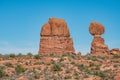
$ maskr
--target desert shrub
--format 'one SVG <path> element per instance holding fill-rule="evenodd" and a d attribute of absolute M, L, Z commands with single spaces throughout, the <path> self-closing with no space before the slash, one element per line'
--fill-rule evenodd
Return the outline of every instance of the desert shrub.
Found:
<path fill-rule="evenodd" d="M 115 54 L 113 57 L 114 58 L 120 58 L 120 55 Z"/>
<path fill-rule="evenodd" d="M 19 74 L 25 72 L 25 67 L 24 69 L 22 65 L 17 65 L 15 69 L 17 74 Z"/>
<path fill-rule="evenodd" d="M 4 77 L 6 75 L 4 69 L 4 67 L 0 66 L 0 78 Z"/>
<path fill-rule="evenodd" d="M 41 74 L 34 73 L 34 77 L 35 79 L 39 79 L 40 75 Z"/>
<path fill-rule="evenodd" d="M 98 76 L 104 79 L 106 76 L 106 74 L 102 72 L 96 71 L 91 71 L 90 74 L 93 75 Z"/>
<path fill-rule="evenodd" d="M 27 53 L 27 56 L 32 57 L 33 56 L 32 53 L 28 52 L 30 53 Z"/>
<path fill-rule="evenodd" d="M 27 65 L 31 64 L 29 62 L 25 62 L 26 66 Z"/>
<path fill-rule="evenodd" d="M 22 53 L 18 53 L 17 56 L 23 56 Z"/>
<path fill-rule="evenodd" d="M 75 65 L 75 62 L 71 62 L 72 65 Z"/>
<path fill-rule="evenodd" d="M 54 64 L 51 68 L 52 71 L 61 71 L 62 70 L 60 65 L 58 64 Z"/>
<path fill-rule="evenodd" d="M 87 57 L 88 60 L 97 61 L 98 60 L 96 56 L 91 56 Z"/>
<path fill-rule="evenodd" d="M 95 71 L 96 70 L 100 70 L 100 65 L 96 65 Z"/>
<path fill-rule="evenodd" d="M 60 62 L 64 61 L 64 58 L 62 56 L 59 61 Z"/>
<path fill-rule="evenodd" d="M 5 62 L 5 66 L 9 67 L 13 67 L 12 63 L 8 63 L 10 62 L 6 63 Z"/>
<path fill-rule="evenodd" d="M 10 53 L 9 56 L 11 58 L 15 58 L 16 55 L 14 53 Z"/>
<path fill-rule="evenodd" d="M 63 78 L 66 79 L 71 79 L 72 77 L 73 76 L 67 75 Z"/>
<path fill-rule="evenodd" d="M 45 63 L 43 62 L 38 62 L 34 63 L 34 65 L 40 65 Z"/>
<path fill-rule="evenodd" d="M 66 74 L 71 72 L 71 70 L 67 69 L 66 72 Z"/>
<path fill-rule="evenodd" d="M 114 64 L 114 68 L 117 68 L 119 65 L 118 64 Z"/>
<path fill-rule="evenodd" d="M 82 71 L 83 70 L 87 70 L 88 69 L 87 66 L 86 66 L 82 64 L 80 64 L 79 66 L 78 64 L 78 69 Z"/>
<path fill-rule="evenodd" d="M 74 79 L 76 80 L 80 80 L 80 77 L 79 76 L 75 76 Z"/>
<path fill-rule="evenodd" d="M 54 53 L 51 53 L 50 56 L 53 57 L 54 57 Z"/>
<path fill-rule="evenodd" d="M 34 55 L 34 58 L 37 59 L 41 59 L 40 55 L 36 54 L 38 55 Z"/>
<path fill-rule="evenodd" d="M 89 67 L 96 66 L 94 63 L 90 62 L 90 63 Z"/>
<path fill-rule="evenodd" d="M 0 57 L 2 57 L 3 56 L 0 52 Z"/>

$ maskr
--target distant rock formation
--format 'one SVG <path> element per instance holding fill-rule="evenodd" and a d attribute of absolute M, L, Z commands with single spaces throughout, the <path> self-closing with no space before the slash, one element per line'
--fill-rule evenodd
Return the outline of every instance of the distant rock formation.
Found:
<path fill-rule="evenodd" d="M 90 34 L 94 36 L 94 38 L 91 45 L 91 53 L 96 53 L 100 52 L 105 53 L 107 52 L 108 54 L 109 50 L 107 46 L 104 42 L 104 39 L 99 35 L 102 35 L 103 34 L 105 30 L 104 31 L 104 26 L 101 24 L 97 22 L 92 22 L 90 25 L 89 30 Z"/>
<path fill-rule="evenodd" d="M 115 48 L 111 50 L 110 49 L 110 54 L 115 55 L 116 54 L 120 54 L 120 52 L 119 48 Z"/>
<path fill-rule="evenodd" d="M 39 52 L 39 54 L 50 53 L 74 53 L 73 41 L 71 37 L 70 39 L 70 35 L 69 30 L 66 23 L 63 19 L 54 18 L 50 18 L 48 22 L 47 23 L 43 25 L 40 35 L 41 35 L 40 42 L 40 46 L 38 54 Z"/>

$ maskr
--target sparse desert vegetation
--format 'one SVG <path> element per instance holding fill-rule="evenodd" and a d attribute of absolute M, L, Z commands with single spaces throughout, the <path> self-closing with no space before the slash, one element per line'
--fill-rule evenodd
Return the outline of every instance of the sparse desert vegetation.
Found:
<path fill-rule="evenodd" d="M 34 55 L 31 53 L 26 54 L 28 55 L 18 54 L 19 55 L 12 54 L 0 55 L 0 80 L 38 80 L 119 80 L 120 64 L 120 55 L 102 55 L 102 53 L 101 52 L 101 56 L 96 54 L 89 54 L 82 56 L 81 57 L 76 54 L 66 53 L 60 55 L 54 54 L 48 54 Z"/>

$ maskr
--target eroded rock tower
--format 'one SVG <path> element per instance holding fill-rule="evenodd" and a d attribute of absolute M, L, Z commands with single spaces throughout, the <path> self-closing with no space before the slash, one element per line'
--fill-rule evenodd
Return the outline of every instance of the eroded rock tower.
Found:
<path fill-rule="evenodd" d="M 107 52 L 108 54 L 109 51 L 108 46 L 104 43 L 104 39 L 100 36 L 105 32 L 104 26 L 101 24 L 97 22 L 92 22 L 89 27 L 89 30 L 90 34 L 94 36 L 94 38 L 91 45 L 91 53 L 100 53 L 98 52 L 102 53 L 100 52 L 105 53 Z"/>
<path fill-rule="evenodd" d="M 49 21 L 45 24 L 43 26 L 40 34 L 41 38 L 40 39 L 40 44 L 39 51 L 38 53 L 40 54 L 49 53 L 47 54 L 52 53 L 74 53 L 73 41 L 71 37 L 70 39 L 70 35 L 69 30 L 67 26 L 67 24 L 63 19 L 53 18 L 49 18 Z"/>

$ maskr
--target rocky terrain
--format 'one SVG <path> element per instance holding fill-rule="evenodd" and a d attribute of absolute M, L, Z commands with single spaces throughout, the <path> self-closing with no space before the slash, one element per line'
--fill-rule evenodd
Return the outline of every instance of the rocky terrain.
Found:
<path fill-rule="evenodd" d="M 90 34 L 94 36 L 93 40 L 91 44 L 91 51 L 85 55 L 82 55 L 80 52 L 76 53 L 75 52 L 72 38 L 70 37 L 70 33 L 66 23 L 63 19 L 52 18 L 51 17 L 47 23 L 43 25 L 40 35 L 40 45 L 39 49 L 38 54 L 34 55 L 32 53 L 28 53 L 27 55 L 20 54 L 14 55 L 16 54 L 5 54 L 7 55 L 0 54 L 0 80 L 120 80 L 120 51 L 117 47 L 111 50 L 110 51 L 108 47 L 105 43 L 104 40 L 105 39 L 100 36 L 105 32 L 105 29 L 103 25 L 97 22 L 92 22 L 89 27 L 89 30 Z"/>
<path fill-rule="evenodd" d="M 26 54 L 28 55 L 17 54 L 19 55 L 12 54 L 6 55 L 0 55 L 0 80 L 119 80 L 120 78 L 120 54 L 110 55 L 102 53 L 96 54 L 88 54 L 82 57 L 80 53 L 76 54 L 65 53 L 60 55 L 53 54 L 45 55 L 33 55 L 30 53 Z"/>

